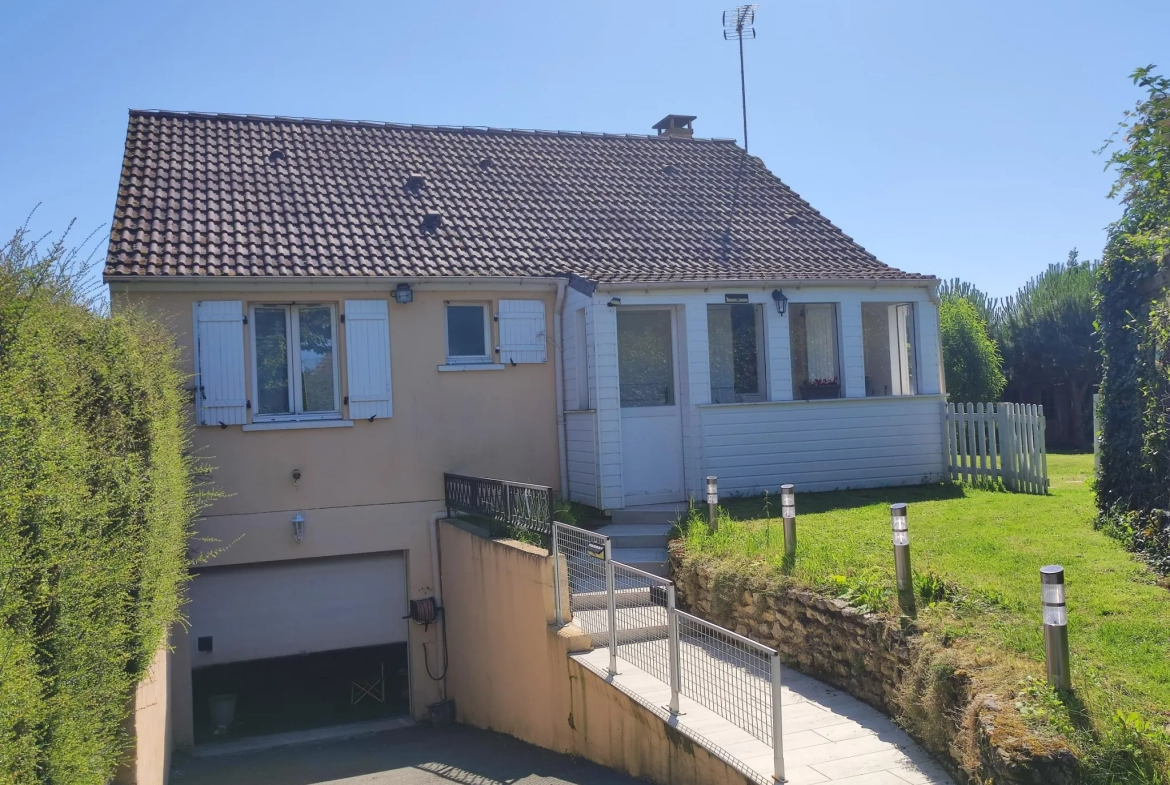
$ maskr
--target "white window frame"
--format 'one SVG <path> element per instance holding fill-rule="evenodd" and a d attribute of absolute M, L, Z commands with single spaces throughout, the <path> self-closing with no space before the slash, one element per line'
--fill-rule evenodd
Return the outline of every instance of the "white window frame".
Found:
<path fill-rule="evenodd" d="M 769 358 L 766 323 L 768 316 L 765 305 L 758 303 L 724 303 L 707 303 L 708 324 L 712 309 L 727 308 L 729 311 L 736 306 L 747 306 L 752 308 L 754 316 L 756 348 L 757 380 L 757 393 L 735 393 L 734 388 L 735 371 L 734 364 L 734 336 L 732 340 L 732 356 L 731 361 L 734 403 L 757 403 L 769 401 L 768 372 Z M 711 400 L 714 401 L 714 387 L 711 386 Z M 710 344 L 708 350 L 709 356 L 711 349 Z"/>
<path fill-rule="evenodd" d="M 491 325 L 492 321 L 492 303 L 483 301 L 446 301 L 444 309 L 444 326 L 446 361 L 447 365 L 487 365 L 495 362 L 490 352 L 493 346 Z M 484 341 L 485 355 L 454 355 L 450 354 L 449 311 L 450 307 L 478 307 L 482 309 L 484 320 Z"/>
<path fill-rule="evenodd" d="M 336 303 L 314 303 L 262 302 L 249 305 L 249 313 L 252 396 L 253 405 L 252 418 L 253 423 L 328 420 L 341 419 L 340 359 L 338 329 L 338 309 Z M 303 396 L 299 350 L 300 340 L 299 311 L 301 307 L 326 307 L 330 308 L 331 332 L 333 340 L 333 370 L 334 408 L 328 411 L 316 412 L 297 411 Z M 259 414 L 258 365 L 255 312 L 257 308 L 285 308 L 286 327 L 288 338 L 286 344 L 289 375 L 289 413 Z"/>

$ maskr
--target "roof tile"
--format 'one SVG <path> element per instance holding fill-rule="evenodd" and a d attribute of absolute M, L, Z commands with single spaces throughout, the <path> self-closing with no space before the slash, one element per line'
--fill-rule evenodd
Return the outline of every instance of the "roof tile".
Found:
<path fill-rule="evenodd" d="M 170 276 L 548 276 L 572 273 L 600 282 L 727 280 L 928 280 L 930 276 L 902 272 L 876 260 L 732 141 L 606 134 L 425 126 L 132 110 L 105 271 L 107 278 Z M 424 215 L 437 212 L 443 216 L 439 229 L 426 229 Z M 425 177 L 421 188 L 407 188 L 407 176 Z"/>

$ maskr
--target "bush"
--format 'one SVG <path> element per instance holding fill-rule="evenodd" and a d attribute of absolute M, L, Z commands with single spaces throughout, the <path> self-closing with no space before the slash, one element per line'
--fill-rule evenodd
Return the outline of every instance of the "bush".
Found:
<path fill-rule="evenodd" d="M 187 568 L 186 544 L 199 497 L 194 488 L 195 463 L 188 453 L 189 425 L 177 352 L 166 331 L 134 315 L 105 316 L 92 308 L 79 283 L 84 275 L 61 240 L 42 253 L 22 229 L 0 251 L 0 780 L 6 782 L 105 783 L 114 772 L 127 743 L 123 729 L 134 689 L 179 613 Z"/>
<path fill-rule="evenodd" d="M 949 400 L 953 402 L 986 402 L 998 400 L 1005 384 L 999 349 L 988 333 L 988 327 L 975 305 L 965 298 L 948 296 L 943 298 L 940 307 L 940 329 L 943 348 L 945 376 Z"/>

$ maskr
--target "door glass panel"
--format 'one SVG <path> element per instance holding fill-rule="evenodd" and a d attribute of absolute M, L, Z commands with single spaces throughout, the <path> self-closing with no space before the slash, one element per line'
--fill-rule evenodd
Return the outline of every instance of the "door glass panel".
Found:
<path fill-rule="evenodd" d="M 298 309 L 299 317 L 301 381 L 302 393 L 302 412 L 332 411 L 337 409 L 334 382 L 334 349 L 331 308 L 327 306 L 303 306 Z"/>
<path fill-rule="evenodd" d="M 675 401 L 672 337 L 672 313 L 665 310 L 619 310 L 617 314 L 620 397 L 622 407 L 673 406 Z"/>
<path fill-rule="evenodd" d="M 257 413 L 262 414 L 289 414 L 289 375 L 288 370 L 287 307 L 255 307 L 255 313 L 257 397 Z"/>

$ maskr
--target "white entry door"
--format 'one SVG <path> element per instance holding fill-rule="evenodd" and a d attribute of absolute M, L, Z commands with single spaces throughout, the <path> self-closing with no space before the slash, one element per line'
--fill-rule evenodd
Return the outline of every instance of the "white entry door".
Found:
<path fill-rule="evenodd" d="M 625 307 L 617 311 L 620 397 L 621 401 L 623 482 L 626 506 L 679 501 L 684 500 L 681 413 L 678 397 L 677 345 L 674 311 L 670 309 Z"/>

